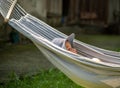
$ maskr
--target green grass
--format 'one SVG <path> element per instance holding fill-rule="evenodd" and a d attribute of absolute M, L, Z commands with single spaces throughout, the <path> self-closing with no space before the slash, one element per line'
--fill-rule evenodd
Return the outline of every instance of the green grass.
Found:
<path fill-rule="evenodd" d="M 19 77 L 15 74 L 13 72 L 10 76 L 11 80 L 10 81 L 5 83 L 5 84 L 0 85 L 0 88 L 84 88 L 80 86 L 78 86 L 78 85 L 74 83 L 68 78 L 60 71 L 56 69 L 51 69 L 47 71 L 40 71 L 40 73 L 36 75 L 31 76 L 27 76 Z"/>
<path fill-rule="evenodd" d="M 0 88 L 84 88 L 80 86 L 79 86 L 71 81 L 68 77 L 66 77 L 63 73 L 58 70 L 54 69 L 51 69 L 47 71 L 40 71 L 39 74 L 31 76 L 27 76 L 19 77 L 15 75 L 17 74 L 11 74 L 10 78 L 11 80 L 0 85 Z M 90 44 L 103 48 L 116 51 L 120 52 L 120 40 L 119 42 L 120 36 L 115 36 L 117 35 L 112 36 L 106 35 L 84 35 L 76 34 L 76 39 L 80 40 L 89 44 Z M 31 50 L 35 52 L 36 50 L 36 49 L 33 45 L 29 44 L 31 45 L 23 46 L 21 45 L 17 46 L 5 47 L 5 52 L 1 51 L 1 55 L 5 57 L 3 58 L 7 58 L 9 55 L 10 52 L 10 55 L 16 53 L 14 54 L 21 52 L 25 53 L 25 51 Z M 36 53 L 35 55 L 37 55 Z"/>
<path fill-rule="evenodd" d="M 84 42 L 95 46 L 109 50 L 118 51 L 119 53 L 120 49 L 120 43 L 119 39 L 120 41 L 120 36 L 116 35 L 82 35 L 78 34 L 77 36 L 76 34 L 76 39 L 77 39 Z"/>

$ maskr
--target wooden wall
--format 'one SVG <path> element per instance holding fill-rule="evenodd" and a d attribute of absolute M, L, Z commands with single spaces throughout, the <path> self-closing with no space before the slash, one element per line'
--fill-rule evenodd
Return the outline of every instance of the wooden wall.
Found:
<path fill-rule="evenodd" d="M 70 5 L 69 16 L 70 20 L 75 20 L 73 19 L 78 20 L 82 22 L 83 21 L 91 22 L 95 22 L 106 23 L 107 21 L 108 16 L 107 18 L 108 14 L 108 0 L 70 0 Z"/>
<path fill-rule="evenodd" d="M 62 14 L 62 0 L 47 0 L 47 14 L 56 15 L 57 15 L 61 16 Z"/>

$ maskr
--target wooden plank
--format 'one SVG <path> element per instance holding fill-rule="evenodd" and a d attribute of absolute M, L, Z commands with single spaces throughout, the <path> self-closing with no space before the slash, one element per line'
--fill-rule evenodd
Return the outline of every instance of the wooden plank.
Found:
<path fill-rule="evenodd" d="M 7 22 L 8 22 L 11 14 L 13 10 L 15 5 L 17 2 L 17 0 L 14 0 L 6 16 L 4 21 Z"/>

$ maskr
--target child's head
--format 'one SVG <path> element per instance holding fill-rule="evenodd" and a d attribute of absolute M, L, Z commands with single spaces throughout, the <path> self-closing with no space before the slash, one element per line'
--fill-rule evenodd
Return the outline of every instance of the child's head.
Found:
<path fill-rule="evenodd" d="M 75 36 L 75 34 L 73 33 L 65 39 L 61 38 L 55 38 L 52 42 L 57 45 L 69 51 L 76 53 L 76 49 L 73 48 L 73 40 Z"/>

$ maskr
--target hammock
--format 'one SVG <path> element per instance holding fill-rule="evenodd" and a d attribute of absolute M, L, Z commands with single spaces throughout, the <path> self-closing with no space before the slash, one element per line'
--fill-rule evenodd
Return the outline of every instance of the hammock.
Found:
<path fill-rule="evenodd" d="M 5 19 L 6 17 L 6 20 L 11 19 L 8 21 L 9 25 L 10 25 L 18 31 L 30 39 L 48 59 L 48 60 L 53 64 L 67 76 L 72 80 L 79 85 L 83 86 L 87 88 L 120 88 L 120 53 L 99 48 L 82 42 L 77 40 L 74 40 L 74 47 L 77 49 L 78 53 L 79 54 L 75 54 L 66 50 L 63 49 L 55 45 L 50 41 L 55 38 L 65 38 L 68 36 L 64 34 L 48 25 L 42 21 L 36 18 L 29 14 L 23 9 L 21 7 L 19 4 L 15 3 L 16 0 L 0 0 L 0 12 Z M 94 61 L 92 58 L 98 58 L 102 61 L 98 62 Z M 12 9 L 11 11 L 9 10 Z M 8 14 L 9 12 L 9 16 Z"/>

